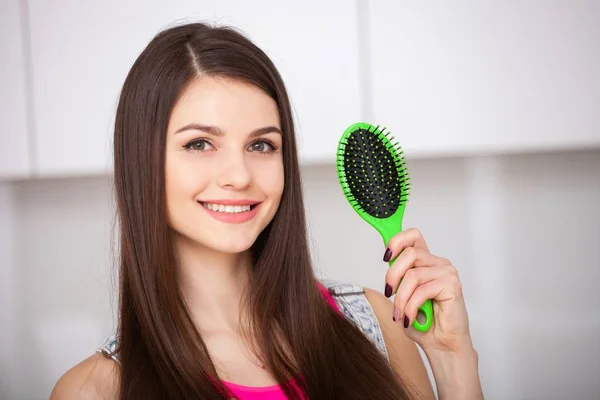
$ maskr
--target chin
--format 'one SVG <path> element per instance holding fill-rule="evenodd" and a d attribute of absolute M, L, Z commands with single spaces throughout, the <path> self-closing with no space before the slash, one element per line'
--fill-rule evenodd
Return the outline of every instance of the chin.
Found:
<path fill-rule="evenodd" d="M 226 243 L 220 242 L 222 243 L 216 243 L 206 246 L 218 251 L 224 253 L 236 254 L 246 252 L 251 248 L 255 241 L 237 241 L 239 242 Z"/>
<path fill-rule="evenodd" d="M 237 225 L 232 224 L 228 225 L 219 223 L 215 225 L 212 220 L 208 222 L 202 221 L 192 225 L 188 220 L 177 228 L 180 229 L 174 229 L 191 247 L 224 253 L 235 254 L 242 253 L 251 249 L 261 232 L 267 224 L 262 221 L 257 221 L 253 223 Z M 200 229 L 196 228 L 199 226 L 203 227 Z"/>
<path fill-rule="evenodd" d="M 254 244 L 256 240 L 256 235 L 250 234 L 247 232 L 241 235 L 229 234 L 229 235 L 224 232 L 216 233 L 207 237 L 205 234 L 188 238 L 193 242 L 197 243 L 199 247 L 218 252 L 234 254 L 242 253 L 250 249 Z"/>

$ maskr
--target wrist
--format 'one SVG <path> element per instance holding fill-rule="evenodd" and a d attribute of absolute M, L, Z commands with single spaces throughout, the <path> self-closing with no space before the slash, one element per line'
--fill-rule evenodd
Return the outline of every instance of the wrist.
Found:
<path fill-rule="evenodd" d="M 479 357 L 477 351 L 471 346 L 465 346 L 457 350 L 437 350 L 424 351 L 428 358 L 436 383 L 439 400 L 462 399 L 483 399 L 478 367 L 479 363 Z"/>
<path fill-rule="evenodd" d="M 443 344 L 432 344 L 427 347 L 426 343 L 423 347 L 424 352 L 433 356 L 439 355 L 443 357 L 455 356 L 459 357 L 464 355 L 471 354 L 475 351 L 470 335 L 465 335 L 454 339 L 444 338 Z"/>

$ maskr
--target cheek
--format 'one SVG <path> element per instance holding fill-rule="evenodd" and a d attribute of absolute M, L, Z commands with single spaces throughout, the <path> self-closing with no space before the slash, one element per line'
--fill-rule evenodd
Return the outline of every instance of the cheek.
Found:
<path fill-rule="evenodd" d="M 172 158 L 167 160 L 165 167 L 165 182 L 166 188 L 167 204 L 172 204 L 181 201 L 188 201 L 197 195 L 206 185 L 207 178 L 204 174 L 194 173 L 199 169 L 184 159 Z"/>
<path fill-rule="evenodd" d="M 265 194 L 278 200 L 282 196 L 284 185 L 284 174 L 283 165 L 281 160 L 275 161 L 275 162 L 262 165 L 256 172 L 256 180 L 257 184 Z"/>

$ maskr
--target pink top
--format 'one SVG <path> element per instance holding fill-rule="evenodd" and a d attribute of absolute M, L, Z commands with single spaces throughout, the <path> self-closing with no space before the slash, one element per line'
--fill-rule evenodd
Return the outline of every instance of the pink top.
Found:
<path fill-rule="evenodd" d="M 223 381 L 226 387 L 240 400 L 287 400 L 287 398 L 279 385 L 275 385 L 266 387 L 254 387 L 239 385 L 229 382 Z M 319 283 L 318 286 L 321 292 L 328 302 L 335 310 L 340 311 L 328 290 L 324 286 Z"/>

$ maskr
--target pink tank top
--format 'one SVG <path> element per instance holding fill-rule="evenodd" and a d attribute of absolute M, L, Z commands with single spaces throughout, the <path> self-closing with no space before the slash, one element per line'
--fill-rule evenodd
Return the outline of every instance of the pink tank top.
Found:
<path fill-rule="evenodd" d="M 287 398 L 279 385 L 264 387 L 254 387 L 239 385 L 230 382 L 222 381 L 225 385 L 238 399 L 243 400 L 287 400 Z M 328 290 L 324 286 L 319 283 L 318 286 L 321 292 L 328 302 L 335 310 L 340 311 Z"/>

